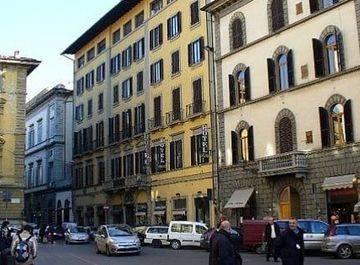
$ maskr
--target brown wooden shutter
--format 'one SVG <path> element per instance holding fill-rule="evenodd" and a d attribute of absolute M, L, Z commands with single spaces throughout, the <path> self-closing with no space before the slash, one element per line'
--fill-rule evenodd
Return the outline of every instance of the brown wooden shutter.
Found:
<path fill-rule="evenodd" d="M 178 88 L 172 91 L 173 109 L 173 116 L 174 120 L 180 119 L 181 104 L 180 101 L 180 88 Z"/>
<path fill-rule="evenodd" d="M 249 161 L 253 161 L 255 160 L 254 149 L 254 139 L 253 126 L 250 126 L 248 130 L 248 145 L 249 157 Z"/>
<path fill-rule="evenodd" d="M 120 140 L 120 116 L 118 113 L 115 117 L 115 140 L 118 141 Z"/>
<path fill-rule="evenodd" d="M 163 42 L 163 24 L 160 24 L 159 27 L 159 44 L 160 46 Z"/>
<path fill-rule="evenodd" d="M 156 126 L 160 126 L 161 124 L 161 97 L 159 96 L 155 98 L 154 99 L 154 121 Z"/>
<path fill-rule="evenodd" d="M 203 60 L 204 60 L 205 56 L 205 51 L 204 53 L 205 49 L 205 46 L 204 37 L 201 37 L 200 40 L 200 59 Z"/>
<path fill-rule="evenodd" d="M 115 177 L 115 159 L 112 159 L 111 162 L 111 178 L 114 179 Z"/>
<path fill-rule="evenodd" d="M 151 51 L 154 47 L 153 45 L 154 39 L 154 29 L 152 30 L 150 30 L 150 49 Z"/>
<path fill-rule="evenodd" d="M 229 88 L 229 92 L 230 106 L 232 106 L 236 105 L 236 92 L 235 79 L 233 75 L 231 74 L 229 74 L 228 77 Z"/>
<path fill-rule="evenodd" d="M 163 80 L 164 76 L 164 72 L 163 59 L 161 59 L 159 63 L 160 63 L 160 80 Z"/>
<path fill-rule="evenodd" d="M 243 40 L 242 36 L 243 36 L 242 28 L 242 24 L 240 19 L 236 19 L 232 24 L 232 35 L 233 48 L 235 49 L 240 47 L 243 46 Z"/>
<path fill-rule="evenodd" d="M 122 168 L 121 157 L 118 157 L 116 160 L 117 165 L 118 169 L 117 175 L 118 173 L 117 177 L 120 178 L 123 176 Z"/>
<path fill-rule="evenodd" d="M 231 134 L 231 138 L 232 156 L 232 164 L 237 164 L 239 161 L 239 153 L 238 138 L 238 134 L 236 132 L 232 131 Z"/>
<path fill-rule="evenodd" d="M 114 124 L 113 123 L 113 118 L 109 118 L 108 120 L 109 124 L 109 135 L 108 133 L 109 137 L 109 143 L 113 143 L 114 139 L 113 130 L 114 132 L 113 127 Z"/>
<path fill-rule="evenodd" d="M 155 154 L 156 156 L 155 148 L 157 147 L 151 147 L 151 167 L 152 173 L 155 173 L 156 171 L 156 159 Z"/>
<path fill-rule="evenodd" d="M 167 38 L 170 39 L 171 37 L 171 19 L 170 17 L 167 21 Z"/>
<path fill-rule="evenodd" d="M 310 0 L 310 12 L 313 13 L 319 11 L 319 0 Z"/>
<path fill-rule="evenodd" d="M 274 60 L 273 60 L 269 58 L 267 60 L 268 73 L 268 77 L 269 93 L 274 93 L 276 90 L 276 79 L 275 68 L 275 64 Z"/>
<path fill-rule="evenodd" d="M 173 141 L 174 142 L 170 142 L 170 170 L 176 169 L 175 168 L 175 142 Z"/>
<path fill-rule="evenodd" d="M 324 54 L 323 45 L 321 41 L 317 39 L 312 39 L 313 49 L 314 62 L 315 72 L 315 77 L 322 77 L 325 75 L 324 58 Z"/>
<path fill-rule="evenodd" d="M 196 154 L 197 156 L 196 147 L 196 136 L 191 136 L 191 163 L 192 167 L 194 165 L 196 165 Z"/>
<path fill-rule="evenodd" d="M 142 132 L 146 131 L 145 130 L 145 104 L 141 104 L 141 122 L 140 120 Z"/>
<path fill-rule="evenodd" d="M 285 25 L 284 14 L 283 0 L 273 0 L 272 5 L 271 3 L 272 19 L 272 27 L 273 31 L 275 31 L 281 28 Z"/>
<path fill-rule="evenodd" d="M 251 99 L 251 89 L 250 72 L 250 67 L 247 67 L 245 71 L 245 99 L 246 101 L 250 101 Z"/>
<path fill-rule="evenodd" d="M 287 55 L 287 63 L 288 77 L 288 81 L 289 87 L 293 87 L 294 85 L 294 78 L 295 80 L 294 74 L 294 70 L 293 57 L 293 53 L 290 49 Z"/>
<path fill-rule="evenodd" d="M 178 140 L 177 142 L 176 140 L 175 147 L 176 147 L 175 150 L 176 151 L 175 155 L 177 158 L 175 162 L 176 162 L 177 166 L 177 168 L 182 168 L 183 166 L 183 162 L 182 145 L 182 140 Z"/>
<path fill-rule="evenodd" d="M 135 62 L 138 58 L 137 57 L 137 43 L 136 41 L 133 45 L 133 59 Z"/>
<path fill-rule="evenodd" d="M 329 116 L 328 112 L 325 108 L 319 107 L 320 126 L 321 130 L 321 136 L 322 146 L 325 147 L 330 147 L 330 133 L 329 120 Z"/>
<path fill-rule="evenodd" d="M 192 64 L 192 44 L 191 42 L 188 46 L 188 65 L 191 66 Z"/>
<path fill-rule="evenodd" d="M 181 33 L 182 29 L 182 21 L 181 12 L 178 12 L 177 15 L 178 19 L 179 35 Z"/>
<path fill-rule="evenodd" d="M 352 117 L 352 116 L 351 99 L 347 100 L 344 106 L 344 112 L 345 128 L 346 142 L 349 143 L 354 142 L 353 130 Z"/>
<path fill-rule="evenodd" d="M 336 31 L 335 30 L 336 44 L 338 51 L 337 55 L 338 59 L 338 65 L 339 71 L 341 71 L 345 70 L 344 50 L 343 43 L 343 38 L 341 33 Z"/>

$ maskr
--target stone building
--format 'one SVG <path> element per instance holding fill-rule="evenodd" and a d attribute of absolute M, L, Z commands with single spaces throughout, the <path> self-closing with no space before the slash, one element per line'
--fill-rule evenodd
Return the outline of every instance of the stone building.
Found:
<path fill-rule="evenodd" d="M 25 125 L 25 112 L 26 82 L 27 78 L 31 73 L 41 62 L 34 59 L 15 56 L 0 56 L 0 219 L 23 219 L 23 204 L 24 206 L 23 193 L 24 186 L 23 179 L 24 157 Z"/>
<path fill-rule="evenodd" d="M 26 139 L 25 162 L 25 215 L 27 221 L 39 224 L 54 224 L 61 225 L 62 222 L 68 222 L 73 220 L 72 213 L 72 141 L 73 130 L 72 128 L 73 120 L 73 91 L 68 90 L 62 85 L 58 85 L 50 90 L 45 89 L 28 102 L 26 106 Z"/>
<path fill-rule="evenodd" d="M 353 212 L 359 211 L 360 141 L 360 113 L 360 92 L 357 88 L 360 82 L 360 0 L 334 0 L 215 0 L 203 9 L 210 14 L 213 21 L 215 47 L 217 111 L 219 123 L 219 204 L 222 211 L 238 223 L 243 218 L 262 218 L 270 214 L 281 218 L 298 217 L 327 219 L 331 213 L 338 212 L 341 222 L 349 222 Z"/>

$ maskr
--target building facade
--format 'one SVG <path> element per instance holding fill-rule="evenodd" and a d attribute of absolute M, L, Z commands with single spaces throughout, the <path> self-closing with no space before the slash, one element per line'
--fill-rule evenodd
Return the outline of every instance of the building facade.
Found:
<path fill-rule="evenodd" d="M 360 93 L 356 88 L 360 80 L 360 52 L 359 48 L 360 26 L 360 1 L 347 0 L 339 1 L 252 0 L 244 1 L 217 0 L 203 8 L 212 15 L 215 37 L 216 86 L 219 126 L 219 165 L 219 198 L 222 211 L 238 224 L 242 218 L 262 218 L 269 215 L 285 218 L 292 216 L 306 218 L 321 218 L 325 220 L 334 212 L 339 214 L 341 222 L 350 222 L 351 216 L 359 210 L 359 206 L 360 142 L 359 108 Z"/>
<path fill-rule="evenodd" d="M 26 134 L 25 167 L 25 215 L 27 221 L 39 224 L 54 224 L 61 225 L 62 222 L 68 222 L 73 220 L 72 207 L 72 144 L 73 129 L 72 127 L 73 121 L 73 91 L 67 90 L 64 86 L 60 84 L 50 90 L 43 90 L 26 104 Z"/>
<path fill-rule="evenodd" d="M 74 158 L 75 164 L 74 195 L 75 215 L 78 223 L 89 225 L 107 223 L 127 223 L 131 225 L 138 225 L 146 223 L 165 223 L 174 219 L 197 220 L 209 223 L 212 215 L 212 170 L 209 139 L 211 130 L 208 70 L 209 66 L 205 50 L 206 42 L 206 15 L 199 9 L 206 1 L 180 0 L 131 1 L 123 0 L 112 9 L 77 40 L 66 49 L 63 53 L 75 55 L 74 78 L 76 85 L 74 99 L 75 114 L 74 135 Z"/>
<path fill-rule="evenodd" d="M 37 60 L 15 56 L 0 56 L 0 150 L 0 219 L 23 219 L 24 198 L 23 191 L 24 187 L 23 178 L 24 156 L 25 126 L 25 112 L 26 82 L 27 76 L 41 63 Z"/>

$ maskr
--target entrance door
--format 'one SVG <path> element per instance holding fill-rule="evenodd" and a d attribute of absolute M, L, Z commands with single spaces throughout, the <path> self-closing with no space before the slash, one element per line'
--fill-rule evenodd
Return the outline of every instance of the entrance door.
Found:
<path fill-rule="evenodd" d="M 282 219 L 288 219 L 291 217 L 300 217 L 300 197 L 298 192 L 293 188 L 289 186 L 286 186 L 281 192 L 279 197 L 280 217 Z"/>

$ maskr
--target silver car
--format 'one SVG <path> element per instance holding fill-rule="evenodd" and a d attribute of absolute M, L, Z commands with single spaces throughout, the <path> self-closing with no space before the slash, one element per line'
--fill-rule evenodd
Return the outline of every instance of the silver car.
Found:
<path fill-rule="evenodd" d="M 78 227 L 72 226 L 67 229 L 64 234 L 65 236 L 65 244 L 74 243 L 89 243 L 89 236 L 86 230 L 82 227 Z"/>
<path fill-rule="evenodd" d="M 127 254 L 125 253 L 134 254 L 139 254 L 141 251 L 141 246 L 140 241 L 136 234 L 134 234 L 128 226 L 124 225 L 102 225 L 99 229 L 98 233 L 95 237 L 95 249 L 97 254 L 105 253 L 109 256 L 117 254 Z"/>
<path fill-rule="evenodd" d="M 360 254 L 360 224 L 343 224 L 337 226 L 336 229 L 326 236 L 323 243 L 322 247 L 322 251 L 336 254 L 339 258 L 346 259 L 352 257 L 353 255 Z"/>

